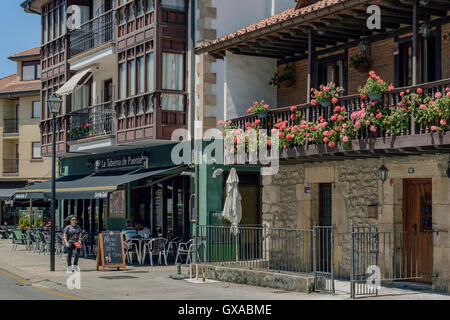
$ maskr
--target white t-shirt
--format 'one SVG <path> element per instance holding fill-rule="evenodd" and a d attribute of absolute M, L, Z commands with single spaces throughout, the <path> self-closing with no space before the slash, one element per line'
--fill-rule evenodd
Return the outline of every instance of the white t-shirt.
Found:
<path fill-rule="evenodd" d="M 138 236 L 145 237 L 145 235 L 149 235 L 148 236 L 151 234 L 151 230 L 147 227 L 142 228 L 144 229 L 138 231 Z"/>

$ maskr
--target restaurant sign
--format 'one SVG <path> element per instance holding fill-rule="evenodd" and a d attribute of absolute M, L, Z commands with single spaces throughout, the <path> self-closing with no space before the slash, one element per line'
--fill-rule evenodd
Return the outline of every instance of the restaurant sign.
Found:
<path fill-rule="evenodd" d="M 146 168 L 147 164 L 148 156 L 143 153 L 136 153 L 134 154 L 116 155 L 112 155 L 107 157 L 99 158 L 91 160 L 94 165 L 95 171 L 115 170 L 122 169 L 133 169 Z"/>

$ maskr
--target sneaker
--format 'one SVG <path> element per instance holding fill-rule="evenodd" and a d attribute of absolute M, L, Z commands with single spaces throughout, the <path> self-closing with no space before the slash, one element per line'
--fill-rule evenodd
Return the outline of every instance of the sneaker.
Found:
<path fill-rule="evenodd" d="M 72 273 L 73 271 L 73 266 L 68 266 L 66 272 L 67 273 Z"/>
<path fill-rule="evenodd" d="M 72 266 L 74 271 L 76 272 L 80 272 L 81 271 L 78 265 L 73 265 L 75 266 Z"/>

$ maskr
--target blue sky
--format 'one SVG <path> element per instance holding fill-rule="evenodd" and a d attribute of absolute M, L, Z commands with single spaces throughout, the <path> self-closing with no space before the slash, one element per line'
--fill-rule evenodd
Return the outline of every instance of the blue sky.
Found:
<path fill-rule="evenodd" d="M 0 39 L 2 44 L 0 46 L 0 78 L 11 74 L 16 73 L 16 63 L 6 58 L 11 54 L 25 50 L 40 45 L 40 15 L 26 13 L 20 5 L 24 0 L 0 0 Z"/>

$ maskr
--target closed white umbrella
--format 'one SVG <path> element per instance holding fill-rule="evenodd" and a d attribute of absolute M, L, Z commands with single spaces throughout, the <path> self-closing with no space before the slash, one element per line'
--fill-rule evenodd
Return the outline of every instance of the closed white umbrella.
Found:
<path fill-rule="evenodd" d="M 232 223 L 231 232 L 236 236 L 239 232 L 238 226 L 242 218 L 241 194 L 239 192 L 239 186 L 238 188 L 239 181 L 237 173 L 235 168 L 232 168 L 226 183 L 226 198 L 223 210 L 223 217 Z"/>

